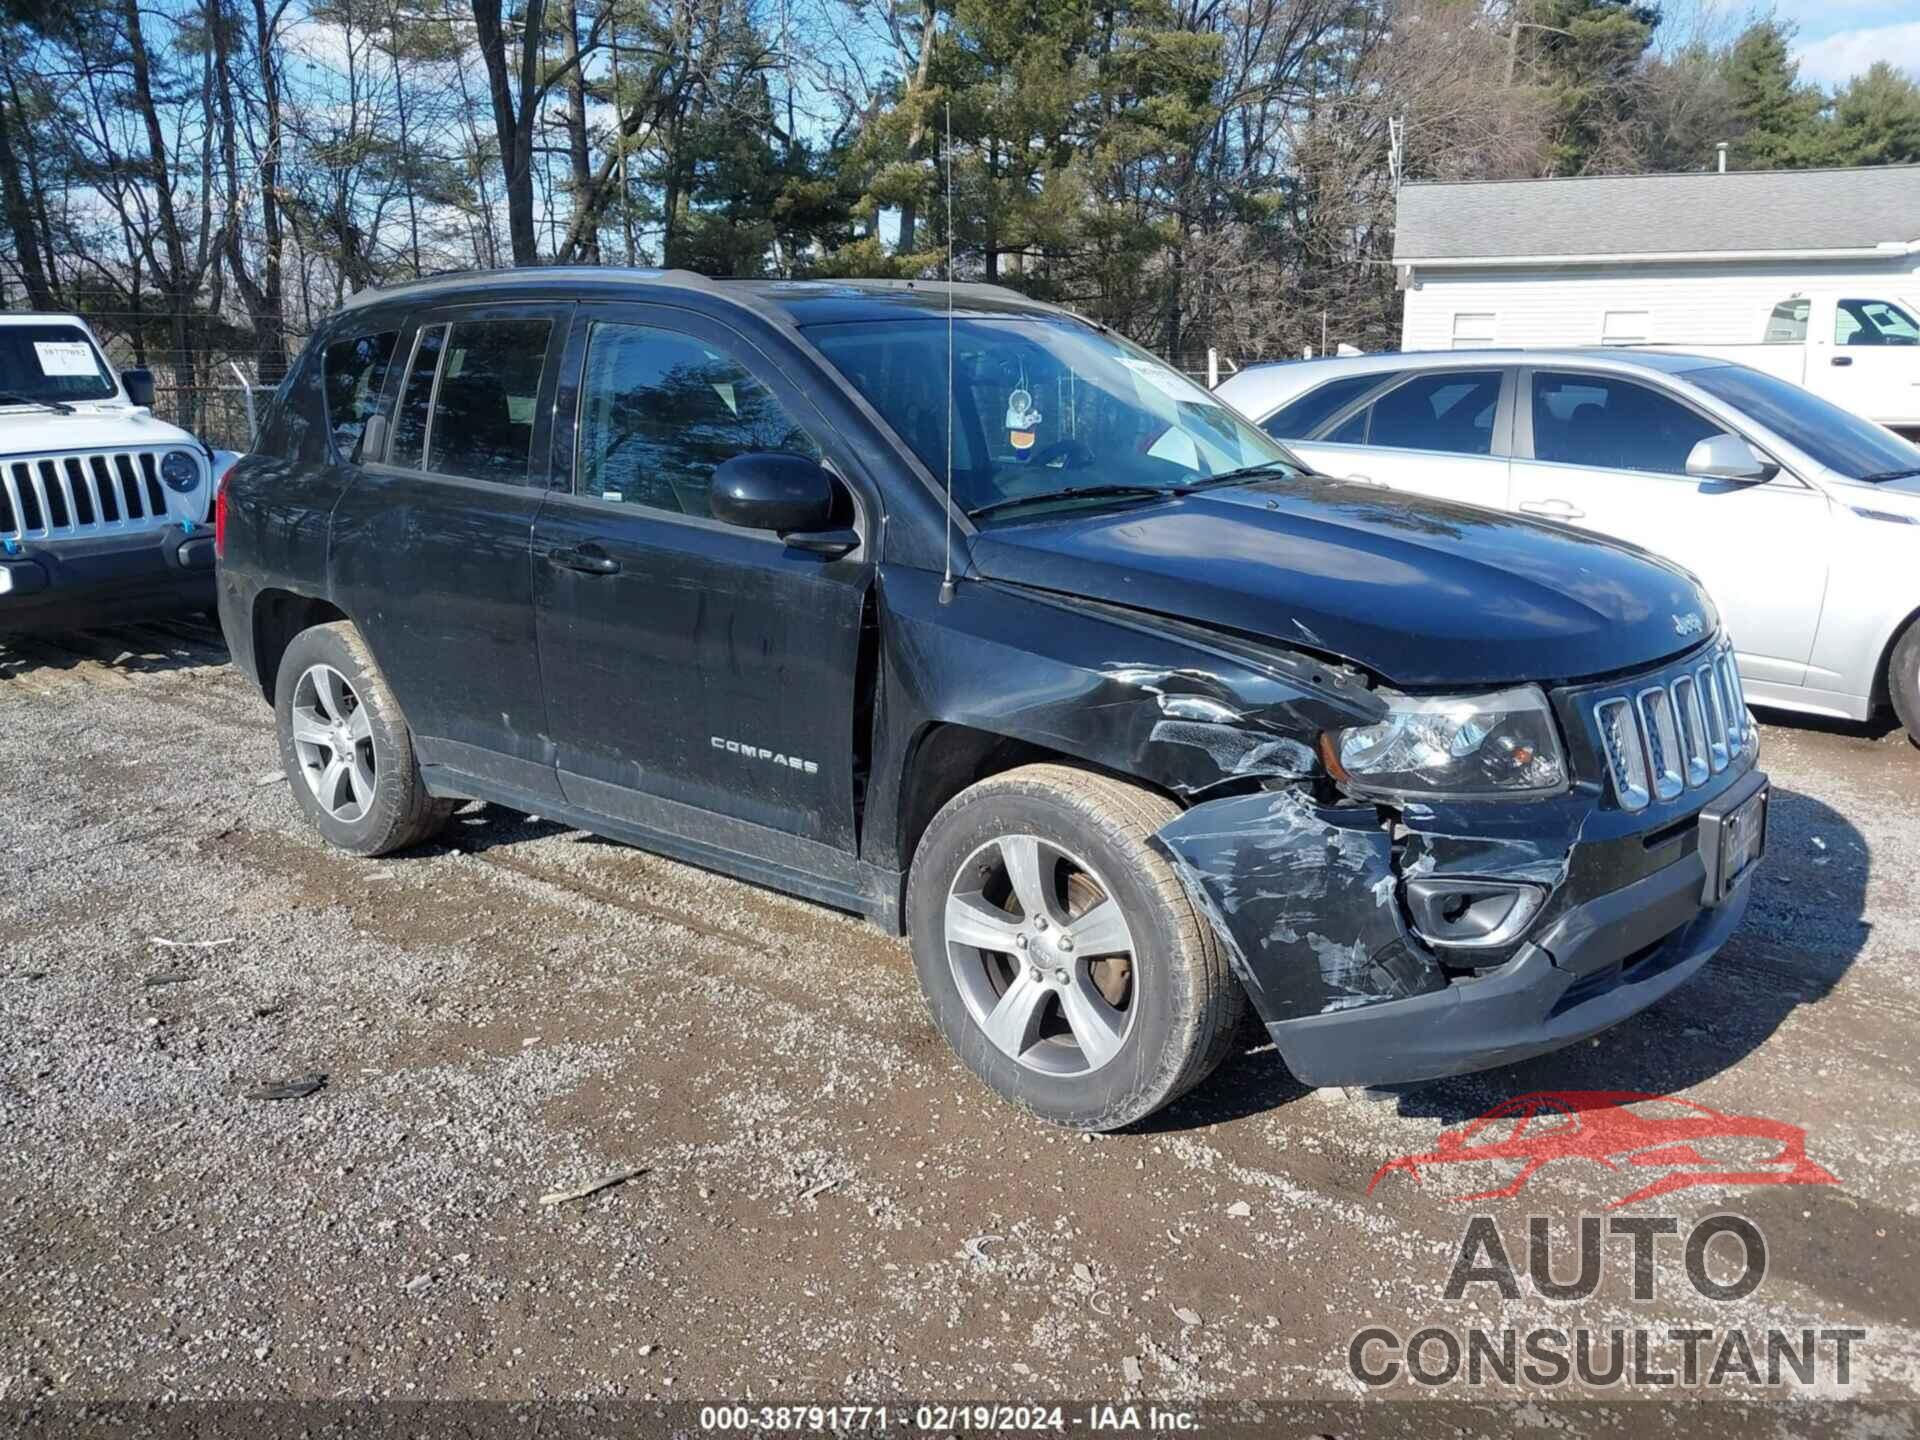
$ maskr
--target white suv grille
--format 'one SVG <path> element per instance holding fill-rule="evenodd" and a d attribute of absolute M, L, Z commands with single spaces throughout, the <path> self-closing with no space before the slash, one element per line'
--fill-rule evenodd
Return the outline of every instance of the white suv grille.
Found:
<path fill-rule="evenodd" d="M 166 490 L 158 476 L 162 450 L 95 451 L 16 458 L 0 457 L 0 537 L 41 540 L 151 528 L 168 517 Z"/>
<path fill-rule="evenodd" d="M 1724 645 L 1682 669 L 1628 685 L 1623 693 L 1606 696 L 1593 704 L 1592 711 L 1616 801 L 1627 811 L 1641 810 L 1654 800 L 1668 801 L 1722 773 L 1754 738 L 1732 649 Z"/>

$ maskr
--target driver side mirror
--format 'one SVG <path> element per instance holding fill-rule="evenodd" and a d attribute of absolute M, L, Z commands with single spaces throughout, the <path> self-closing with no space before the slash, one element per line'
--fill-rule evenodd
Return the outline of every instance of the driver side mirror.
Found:
<path fill-rule="evenodd" d="M 134 406 L 151 408 L 155 398 L 155 383 L 152 370 L 142 367 L 124 369 L 119 377 L 130 401 Z"/>
<path fill-rule="evenodd" d="M 859 546 L 859 535 L 842 521 L 845 508 L 838 480 L 822 466 L 800 455 L 776 453 L 755 453 L 732 457 L 715 469 L 711 482 L 710 509 L 713 518 L 737 527 L 774 532 L 789 546 L 836 559 Z"/>
<path fill-rule="evenodd" d="M 1699 440 L 1690 452 L 1686 464 L 1686 474 L 1698 478 L 1723 480 L 1741 483 L 1760 483 L 1770 479 L 1780 471 L 1778 465 L 1761 457 L 1748 442 L 1735 435 L 1722 433 Z"/>

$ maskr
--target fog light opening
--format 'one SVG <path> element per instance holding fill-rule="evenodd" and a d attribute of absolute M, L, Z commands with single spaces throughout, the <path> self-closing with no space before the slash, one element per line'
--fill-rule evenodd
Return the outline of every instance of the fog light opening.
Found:
<path fill-rule="evenodd" d="M 1457 878 L 1422 877 L 1406 883 L 1407 902 L 1416 934 L 1428 944 L 1456 948 L 1490 948 L 1508 944 L 1520 937 L 1541 909 L 1547 893 L 1541 887 L 1525 883 Z"/>

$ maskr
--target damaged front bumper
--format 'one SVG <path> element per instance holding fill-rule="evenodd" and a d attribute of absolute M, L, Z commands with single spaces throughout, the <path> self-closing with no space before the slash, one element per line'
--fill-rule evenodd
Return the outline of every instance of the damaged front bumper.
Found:
<path fill-rule="evenodd" d="M 1718 897 L 1709 881 L 1700 817 L 1727 813 L 1766 787 L 1750 755 L 1679 805 L 1628 815 L 1583 789 L 1535 804 L 1464 804 L 1391 810 L 1369 805 L 1319 805 L 1302 791 L 1266 791 L 1196 804 L 1153 836 L 1211 922 L 1283 1059 L 1299 1080 L 1312 1085 L 1373 1085 L 1416 1081 L 1502 1065 L 1558 1048 L 1607 1028 L 1676 989 L 1704 965 L 1740 923 L 1748 900 L 1750 874 Z M 1491 951 L 1428 943 L 1409 918 L 1407 881 L 1451 879 L 1526 886 L 1544 897 L 1518 938 Z"/>

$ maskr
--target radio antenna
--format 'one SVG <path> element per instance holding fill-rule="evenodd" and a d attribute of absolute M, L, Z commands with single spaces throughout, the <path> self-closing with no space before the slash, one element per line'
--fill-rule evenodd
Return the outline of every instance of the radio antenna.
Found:
<path fill-rule="evenodd" d="M 952 562 L 953 456 L 954 394 L 955 375 L 953 245 L 953 167 L 951 117 L 951 103 L 947 100 L 945 107 L 946 212 L 947 386 L 945 497 L 946 502 L 943 571 L 943 579 L 938 598 L 941 605 L 951 604 L 954 593 Z"/>

